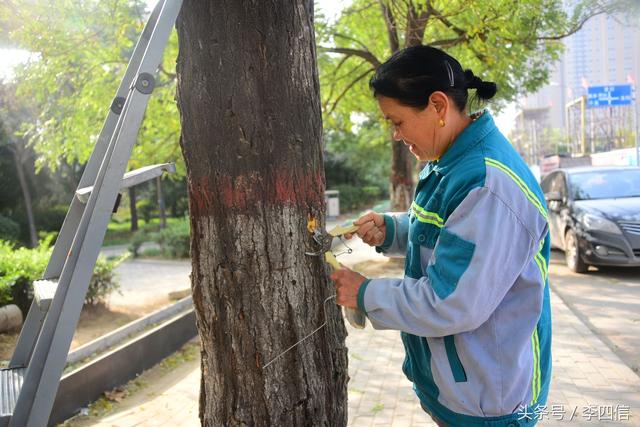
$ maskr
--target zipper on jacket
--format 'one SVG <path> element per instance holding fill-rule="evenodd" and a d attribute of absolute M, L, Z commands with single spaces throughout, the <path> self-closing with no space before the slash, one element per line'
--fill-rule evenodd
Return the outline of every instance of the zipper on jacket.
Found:
<path fill-rule="evenodd" d="M 466 373 L 459 358 L 455 344 L 454 338 L 453 334 L 448 336 L 444 337 L 444 342 L 447 355 L 452 372 L 455 382 L 466 382 L 467 378 Z"/>

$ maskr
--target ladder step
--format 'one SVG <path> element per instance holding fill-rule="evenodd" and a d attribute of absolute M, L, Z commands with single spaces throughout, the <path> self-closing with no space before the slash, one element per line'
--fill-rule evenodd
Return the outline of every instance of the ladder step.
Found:
<path fill-rule="evenodd" d="M 0 425 L 7 425 L 15 407 L 23 382 L 24 376 L 26 373 L 26 368 L 9 368 L 9 369 L 0 369 Z"/>
<path fill-rule="evenodd" d="M 124 175 L 120 185 L 120 189 L 128 188 L 148 181 L 162 175 L 163 172 L 172 173 L 176 172 L 175 164 L 171 163 L 165 163 L 163 164 L 159 164 L 147 166 L 128 172 Z M 93 189 L 93 186 L 88 186 L 80 189 L 76 191 L 76 195 L 82 203 L 86 203 Z"/>
<path fill-rule="evenodd" d="M 48 310 L 50 304 L 55 294 L 57 288 L 58 282 L 53 280 L 38 280 L 33 282 L 34 294 L 34 299 L 38 306 L 42 311 Z"/>

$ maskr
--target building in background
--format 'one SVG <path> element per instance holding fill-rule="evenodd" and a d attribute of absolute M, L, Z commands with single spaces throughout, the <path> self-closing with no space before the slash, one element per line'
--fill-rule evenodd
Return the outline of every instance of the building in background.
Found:
<path fill-rule="evenodd" d="M 631 84 L 635 86 L 640 74 L 640 24 L 632 25 L 623 18 L 601 15 L 590 19 L 582 29 L 564 40 L 565 52 L 552 71 L 549 83 L 537 92 L 528 96 L 518 105 L 515 126 L 511 136 L 515 145 L 529 164 L 539 164 L 544 155 L 590 153 L 635 146 L 636 118 L 639 100 L 636 95 L 635 105 L 620 107 L 588 108 L 586 104 L 587 87 L 592 86 Z"/>

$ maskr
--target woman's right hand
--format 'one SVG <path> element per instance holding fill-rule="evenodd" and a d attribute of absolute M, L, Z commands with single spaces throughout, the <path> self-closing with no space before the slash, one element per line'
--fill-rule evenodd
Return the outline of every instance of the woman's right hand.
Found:
<path fill-rule="evenodd" d="M 356 233 L 363 241 L 371 246 L 378 246 L 382 245 L 385 239 L 386 231 L 384 216 L 380 214 L 372 211 L 367 213 L 354 222 L 353 224 L 359 226 L 359 227 Z M 344 238 L 348 239 L 352 238 L 353 234 L 345 234 Z"/>

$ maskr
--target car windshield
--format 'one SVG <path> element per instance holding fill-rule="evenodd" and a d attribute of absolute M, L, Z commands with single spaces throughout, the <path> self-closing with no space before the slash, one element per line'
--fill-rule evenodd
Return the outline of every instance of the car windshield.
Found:
<path fill-rule="evenodd" d="M 570 189 L 573 200 L 585 200 L 615 198 L 636 197 L 640 197 L 640 169 L 627 169 L 625 170 L 608 170 L 589 172 L 574 173 L 570 174 Z"/>

